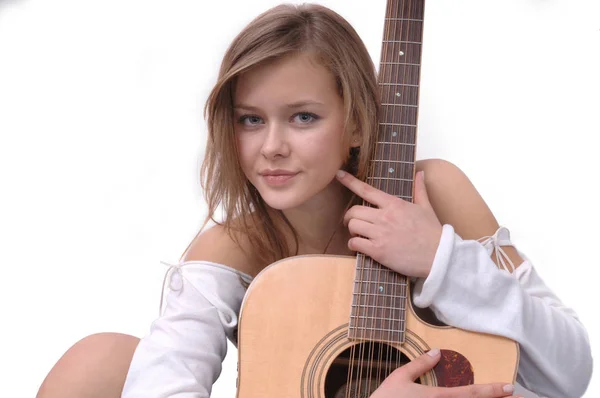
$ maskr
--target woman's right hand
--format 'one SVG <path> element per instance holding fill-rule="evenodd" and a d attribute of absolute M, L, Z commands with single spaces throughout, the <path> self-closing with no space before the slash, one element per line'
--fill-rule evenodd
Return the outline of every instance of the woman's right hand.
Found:
<path fill-rule="evenodd" d="M 433 368 L 438 362 L 441 356 L 439 350 L 432 350 L 428 353 L 422 355 L 411 362 L 397 369 L 389 375 L 373 393 L 369 398 L 396 398 L 400 397 L 423 398 L 433 398 L 437 397 L 452 398 L 499 398 L 504 397 L 521 398 L 523 397 L 512 396 L 515 387 L 504 383 L 472 385 L 459 387 L 434 387 L 421 385 L 414 382 L 417 378 L 421 376 Z"/>

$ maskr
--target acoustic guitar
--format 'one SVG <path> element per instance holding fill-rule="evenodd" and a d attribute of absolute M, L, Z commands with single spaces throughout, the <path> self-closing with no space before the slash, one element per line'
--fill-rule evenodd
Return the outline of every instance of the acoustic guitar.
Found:
<path fill-rule="evenodd" d="M 412 306 L 410 279 L 359 253 L 356 257 L 319 255 L 297 256 L 282 260 L 268 266 L 250 284 L 240 312 L 238 339 L 238 398 L 367 398 L 393 370 L 433 348 L 441 348 L 442 356 L 438 365 L 418 380 L 421 384 L 448 387 L 497 382 L 514 383 L 519 361 L 519 344 L 502 337 L 471 332 L 447 326 L 433 320 L 425 321 Z M 367 182 L 381 190 L 412 202 L 415 161 L 420 74 L 424 20 L 424 0 L 388 0 L 378 82 L 380 87 L 381 117 L 377 141 Z"/>

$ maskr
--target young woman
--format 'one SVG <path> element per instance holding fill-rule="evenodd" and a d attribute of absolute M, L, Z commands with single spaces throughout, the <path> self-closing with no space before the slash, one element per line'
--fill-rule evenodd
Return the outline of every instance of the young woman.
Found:
<path fill-rule="evenodd" d="M 413 300 L 418 307 L 430 307 L 440 320 L 455 327 L 508 337 L 520 343 L 519 383 L 545 397 L 581 397 L 591 377 L 592 361 L 587 334 L 574 312 L 568 308 L 546 287 L 527 258 L 511 244 L 507 228 L 500 227 L 490 210 L 464 174 L 451 163 L 434 159 L 417 161 L 414 204 L 389 195 L 362 182 L 369 168 L 369 157 L 375 146 L 379 116 L 376 74 L 367 50 L 353 28 L 333 11 L 315 5 L 285 6 L 274 7 L 254 20 L 235 39 L 225 54 L 216 84 L 205 106 L 209 135 L 202 171 L 205 194 L 212 217 L 222 205 L 224 221 L 198 235 L 187 249 L 180 264 L 174 265 L 167 275 L 168 291 L 164 312 L 143 339 L 117 334 L 92 335 L 73 346 L 50 372 L 37 397 L 208 397 L 226 352 L 227 337 L 235 344 L 238 315 L 247 284 L 268 264 L 288 256 L 316 253 L 352 255 L 360 251 L 399 273 L 418 279 Z M 498 384 L 448 388 L 422 386 L 413 382 L 438 362 L 440 352 L 435 349 L 391 374 L 371 397 L 511 397 L 514 387 Z M 358 205 L 363 198 L 375 207 Z"/>

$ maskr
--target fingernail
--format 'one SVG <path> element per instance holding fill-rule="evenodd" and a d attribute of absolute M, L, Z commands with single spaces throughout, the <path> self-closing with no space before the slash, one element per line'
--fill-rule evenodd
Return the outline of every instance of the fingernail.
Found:
<path fill-rule="evenodd" d="M 506 393 L 510 393 L 512 394 L 514 390 L 514 386 L 512 385 L 506 385 L 503 387 L 503 391 Z"/>
<path fill-rule="evenodd" d="M 337 173 L 337 177 L 339 178 L 343 178 L 346 174 L 343 170 L 339 170 Z"/>
<path fill-rule="evenodd" d="M 428 355 L 432 357 L 436 357 L 440 354 L 440 350 L 436 348 L 435 349 L 431 349 L 431 350 L 427 352 Z"/>

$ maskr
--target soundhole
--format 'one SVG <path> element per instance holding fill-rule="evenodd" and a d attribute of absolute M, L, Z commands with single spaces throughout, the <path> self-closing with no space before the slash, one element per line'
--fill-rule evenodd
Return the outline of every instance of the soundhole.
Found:
<path fill-rule="evenodd" d="M 387 344 L 375 342 L 366 342 L 352 346 L 341 353 L 333 362 L 327 373 L 325 381 L 325 398 L 368 398 L 395 369 L 409 362 L 409 360 L 402 352 Z"/>

